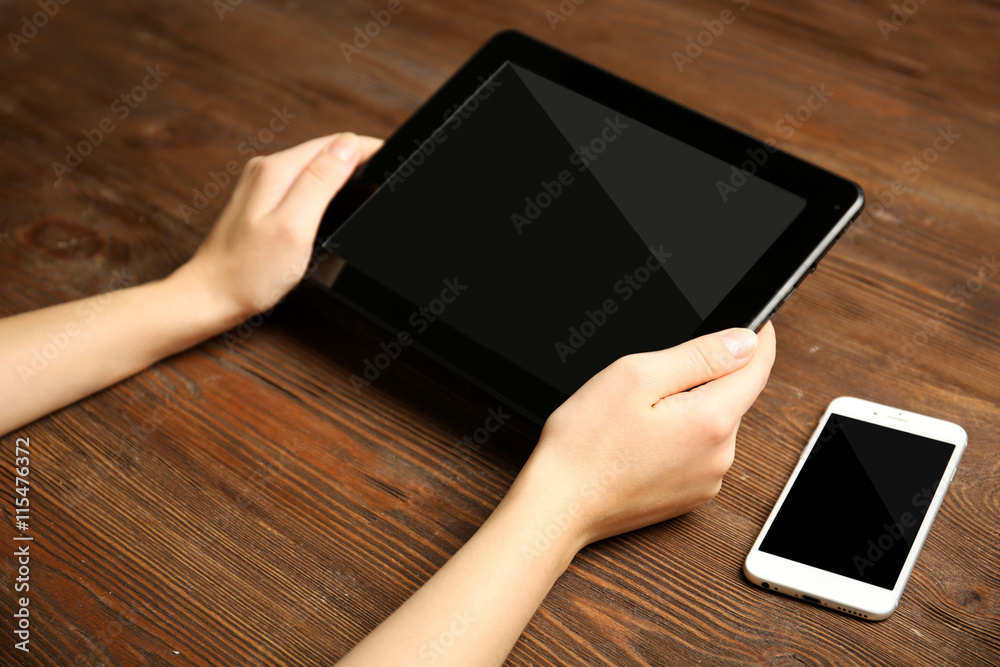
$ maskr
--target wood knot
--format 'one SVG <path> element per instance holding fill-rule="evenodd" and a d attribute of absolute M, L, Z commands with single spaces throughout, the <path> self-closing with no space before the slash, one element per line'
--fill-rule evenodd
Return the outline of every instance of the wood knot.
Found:
<path fill-rule="evenodd" d="M 978 587 L 973 589 L 957 591 L 956 602 L 968 611 L 972 613 L 979 613 L 989 608 L 989 592 L 982 587 Z"/>
<path fill-rule="evenodd" d="M 52 217 L 42 217 L 18 226 L 15 233 L 17 241 L 39 254 L 58 259 L 88 259 L 100 254 L 105 250 L 106 243 L 102 236 L 92 229 L 75 223 Z"/>

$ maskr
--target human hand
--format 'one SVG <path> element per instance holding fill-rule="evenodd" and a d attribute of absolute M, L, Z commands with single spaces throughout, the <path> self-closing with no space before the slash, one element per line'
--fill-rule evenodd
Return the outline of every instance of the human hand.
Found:
<path fill-rule="evenodd" d="M 533 498 L 533 502 L 547 504 L 553 516 L 568 517 L 569 545 L 575 551 L 589 543 L 681 515 L 714 498 L 734 458 L 736 433 L 742 417 L 765 386 L 776 352 L 773 326 L 768 322 L 757 335 L 739 328 L 708 335 L 666 350 L 625 356 L 591 379 L 548 418 L 535 450 L 515 484 L 517 491 Z"/>
<path fill-rule="evenodd" d="M 314 241 L 323 212 L 334 195 L 346 182 L 356 167 L 370 157 L 382 144 L 382 140 L 346 133 L 315 139 L 265 157 L 254 157 L 247 163 L 222 214 L 191 260 L 174 274 L 185 279 L 186 286 L 202 290 L 212 297 L 211 309 L 224 321 L 234 323 L 272 307 L 301 280 L 309 263 Z"/>
<path fill-rule="evenodd" d="M 342 665 L 409 664 L 430 647 L 442 646 L 441 637 L 459 638 L 433 654 L 441 665 L 501 664 L 537 607 L 575 555 L 585 544 L 679 515 L 715 497 L 733 460 L 738 423 L 765 385 L 775 354 L 774 330 L 768 322 L 758 335 L 738 328 L 710 335 L 666 350 L 623 357 L 592 378 L 548 418 L 536 448 L 508 493 L 476 534 L 421 589 L 342 660 Z M 462 629 L 456 636 L 455 619 L 463 619 Z"/>

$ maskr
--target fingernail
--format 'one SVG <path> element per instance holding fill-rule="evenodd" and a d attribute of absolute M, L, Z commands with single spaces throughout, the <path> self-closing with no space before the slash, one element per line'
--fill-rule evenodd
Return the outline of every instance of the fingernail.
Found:
<path fill-rule="evenodd" d="M 756 347 L 757 341 L 757 337 L 755 333 L 749 329 L 735 328 L 724 333 L 722 338 L 724 343 L 734 359 L 742 359 L 751 355 Z"/>
<path fill-rule="evenodd" d="M 356 135 L 351 132 L 345 132 L 337 135 L 332 142 L 328 145 L 327 150 L 337 158 L 344 161 L 352 161 L 358 150 L 358 140 Z"/>

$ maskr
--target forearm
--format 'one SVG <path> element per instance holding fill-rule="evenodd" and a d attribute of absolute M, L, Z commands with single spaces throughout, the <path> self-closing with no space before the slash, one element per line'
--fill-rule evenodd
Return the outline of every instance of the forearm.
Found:
<path fill-rule="evenodd" d="M 239 322 L 239 314 L 213 296 L 200 277 L 183 267 L 167 279 L 94 296 L 85 299 L 22 314 L 0 320 L 0 406 L 0 433 L 5 433 L 124 379 L 163 358 L 183 350 L 225 330 Z"/>
<path fill-rule="evenodd" d="M 464 666 L 501 665 L 528 622 L 558 577 L 563 573 L 582 544 L 575 529 L 571 502 L 538 492 L 540 480 L 531 480 L 531 471 L 526 468 L 496 510 L 471 539 L 426 584 L 342 660 L 341 667 L 356 665 L 459 665 Z"/>
<path fill-rule="evenodd" d="M 328 203 L 357 167 L 382 145 L 380 140 L 345 133 L 316 139 L 265 157 L 256 157 L 246 164 L 223 212 L 193 258 L 165 280 L 97 296 L 0 320 L 0 435 L 121 380 L 158 361 L 237 325 L 242 319 L 273 306 L 301 279 L 310 259 L 317 228 Z"/>

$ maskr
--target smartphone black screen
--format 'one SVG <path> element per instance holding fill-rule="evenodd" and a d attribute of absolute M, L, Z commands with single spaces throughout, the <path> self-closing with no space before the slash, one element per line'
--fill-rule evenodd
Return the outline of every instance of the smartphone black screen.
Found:
<path fill-rule="evenodd" d="M 954 450 L 954 445 L 832 413 L 761 544 L 761 551 L 890 590 L 894 588 L 920 527 Z"/>

